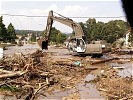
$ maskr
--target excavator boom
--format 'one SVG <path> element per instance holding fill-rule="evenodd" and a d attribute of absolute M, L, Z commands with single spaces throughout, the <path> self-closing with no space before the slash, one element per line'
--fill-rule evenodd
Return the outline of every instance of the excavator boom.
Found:
<path fill-rule="evenodd" d="M 81 25 L 80 27 L 80 23 L 79 25 L 78 23 L 73 21 L 73 20 L 63 16 L 59 14 L 58 13 L 59 17 L 58 16 L 54 16 L 53 13 L 52 9 L 49 13 L 48 19 L 47 20 L 46 33 L 47 37 L 51 36 L 50 35 L 51 29 L 53 22 L 53 20 L 59 22 L 72 28 L 75 33 L 76 33 L 75 36 L 77 38 L 83 38 L 81 37 L 85 35 L 84 34 Z"/>

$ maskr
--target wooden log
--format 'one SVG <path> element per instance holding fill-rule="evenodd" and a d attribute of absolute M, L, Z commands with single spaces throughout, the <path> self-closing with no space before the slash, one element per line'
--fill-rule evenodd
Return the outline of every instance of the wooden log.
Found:
<path fill-rule="evenodd" d="M 63 65 L 64 67 L 64 65 L 68 66 L 72 66 L 72 63 L 70 62 L 58 61 L 54 62 L 52 62 L 52 64 L 59 65 Z"/>
<path fill-rule="evenodd" d="M 131 94 L 132 95 L 119 99 L 120 100 L 129 100 L 127 99 L 132 100 L 133 99 L 133 95 Z"/>
<path fill-rule="evenodd" d="M 8 78 L 17 77 L 15 76 L 20 76 L 26 73 L 28 71 L 19 71 L 15 72 L 12 72 L 0 75 L 0 79 Z"/>
<path fill-rule="evenodd" d="M 54 75 L 48 72 L 43 72 L 39 74 L 40 76 L 45 77 L 50 77 Z"/>
<path fill-rule="evenodd" d="M 0 66 L 0 68 L 4 68 L 6 66 Z"/>
<path fill-rule="evenodd" d="M 38 92 L 45 87 L 45 88 L 49 86 L 49 84 L 45 84 L 43 85 L 36 90 L 32 95 L 32 97 L 28 100 L 34 100 L 35 97 Z"/>
<path fill-rule="evenodd" d="M 7 83 L 9 83 L 19 85 L 23 85 L 21 84 L 25 85 L 29 85 L 31 83 L 23 81 L 17 81 L 13 80 Z"/>
<path fill-rule="evenodd" d="M 92 62 L 91 65 L 97 64 L 104 63 L 109 61 L 119 59 L 117 58 L 109 58 L 111 59 L 106 59 L 95 62 Z"/>
<path fill-rule="evenodd" d="M 12 73 L 12 71 L 9 71 L 1 69 L 0 68 L 0 72 L 7 73 Z"/>

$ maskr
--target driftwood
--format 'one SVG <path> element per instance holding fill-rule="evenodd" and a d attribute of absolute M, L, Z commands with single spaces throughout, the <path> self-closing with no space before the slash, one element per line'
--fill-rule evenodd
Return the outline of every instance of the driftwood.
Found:
<path fill-rule="evenodd" d="M 92 62 L 91 65 L 97 64 L 104 63 L 109 61 L 119 59 L 117 58 L 109 58 L 111 59 L 106 59 L 95 62 Z"/>
<path fill-rule="evenodd" d="M 54 75 L 48 72 L 43 72 L 39 74 L 40 76 L 45 77 L 50 77 Z"/>
<path fill-rule="evenodd" d="M 27 91 L 26 96 L 24 99 L 25 100 L 30 100 L 32 97 L 34 93 L 34 87 L 33 87 L 30 85 L 26 85 L 22 87 L 24 88 L 23 89 Z M 20 94 L 22 95 L 24 93 Z M 21 96 L 20 96 L 20 97 L 21 97 Z"/>
<path fill-rule="evenodd" d="M 24 81 L 20 81 L 22 82 L 13 80 L 12 81 L 8 82 L 12 84 L 23 85 L 29 85 L 31 83 Z"/>
<path fill-rule="evenodd" d="M 130 95 L 130 96 L 122 98 L 123 99 L 118 99 L 121 100 L 128 100 L 126 99 L 132 100 L 133 99 L 133 95 Z"/>
<path fill-rule="evenodd" d="M 78 66 L 82 67 L 82 64 L 81 66 L 80 62 L 76 64 L 77 61 L 73 62 L 67 61 L 56 61 L 51 63 L 54 65 L 67 66 L 75 67 Z"/>
<path fill-rule="evenodd" d="M 45 84 L 40 87 L 33 93 L 31 98 L 30 99 L 30 100 L 34 100 L 36 94 L 42 89 L 47 86 L 49 86 L 49 84 Z"/>
<path fill-rule="evenodd" d="M 63 65 L 68 66 L 72 66 L 72 63 L 68 62 L 60 61 L 55 61 L 57 62 L 52 62 L 52 64 L 58 65 L 62 65 L 65 66 Z"/>
<path fill-rule="evenodd" d="M 0 68 L 4 68 L 6 66 L 0 66 Z"/>
<path fill-rule="evenodd" d="M 85 68 L 85 70 L 95 70 L 99 68 L 96 67 L 87 67 L 89 68 Z"/>
<path fill-rule="evenodd" d="M 16 71 L 14 72 L 3 70 L 3 72 L 8 72 L 5 74 L 0 75 L 0 79 L 6 78 L 17 77 L 15 76 L 20 76 L 26 73 L 28 71 Z"/>
<path fill-rule="evenodd" d="M 6 70 L 0 69 L 0 72 L 5 73 L 12 73 L 12 71 L 8 71 Z"/>

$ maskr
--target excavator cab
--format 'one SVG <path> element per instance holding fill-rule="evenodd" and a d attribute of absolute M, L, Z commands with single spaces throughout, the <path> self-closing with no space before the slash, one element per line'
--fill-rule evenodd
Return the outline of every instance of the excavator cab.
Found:
<path fill-rule="evenodd" d="M 84 53 L 86 50 L 86 45 L 85 41 L 81 38 L 73 38 L 75 39 L 71 39 L 68 44 L 68 50 L 74 52 L 80 53 Z"/>

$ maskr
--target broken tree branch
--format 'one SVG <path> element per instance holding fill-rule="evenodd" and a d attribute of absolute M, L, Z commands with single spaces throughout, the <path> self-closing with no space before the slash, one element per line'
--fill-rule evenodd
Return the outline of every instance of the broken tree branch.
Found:
<path fill-rule="evenodd" d="M 12 73 L 12 71 L 9 71 L 1 69 L 0 68 L 0 72 L 7 73 Z"/>
<path fill-rule="evenodd" d="M 36 93 L 35 91 L 30 100 L 34 100 L 36 94 L 42 89 L 47 86 L 49 86 L 49 84 L 45 84 L 43 85 L 36 90 Z"/>
<path fill-rule="evenodd" d="M 95 62 L 92 62 L 91 65 L 97 64 L 104 63 L 109 61 L 119 59 L 117 58 L 109 58 L 111 59 L 106 59 Z"/>
<path fill-rule="evenodd" d="M 18 72 L 14 72 L 10 73 L 12 72 L 9 73 L 0 75 L 0 79 L 6 78 L 17 77 L 15 76 L 20 76 L 26 73 L 28 71 L 16 71 Z"/>

